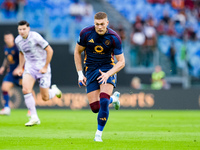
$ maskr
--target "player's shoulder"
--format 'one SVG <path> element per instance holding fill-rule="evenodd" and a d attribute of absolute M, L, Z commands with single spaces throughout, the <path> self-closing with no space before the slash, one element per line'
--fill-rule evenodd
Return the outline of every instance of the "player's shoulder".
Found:
<path fill-rule="evenodd" d="M 90 26 L 88 26 L 82 29 L 82 32 L 81 30 L 80 35 L 86 34 L 91 32 L 94 31 L 95 31 L 94 25 Z"/>
<path fill-rule="evenodd" d="M 18 35 L 15 39 L 15 43 L 17 44 L 23 39 L 21 35 Z"/>
<path fill-rule="evenodd" d="M 121 38 L 120 37 L 117 33 L 117 32 L 110 28 L 108 28 L 108 34 L 110 34 L 115 40 L 119 40 L 121 43 Z"/>
<path fill-rule="evenodd" d="M 34 31 L 30 31 L 29 33 L 31 37 L 36 37 L 41 36 L 38 32 Z"/>

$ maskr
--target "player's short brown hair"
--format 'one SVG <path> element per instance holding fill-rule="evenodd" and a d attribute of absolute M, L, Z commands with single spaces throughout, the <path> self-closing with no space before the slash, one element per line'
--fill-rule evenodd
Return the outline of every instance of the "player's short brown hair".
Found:
<path fill-rule="evenodd" d="M 103 19 L 107 18 L 107 14 L 104 12 L 99 12 L 95 14 L 94 19 Z"/>
<path fill-rule="evenodd" d="M 18 26 L 25 25 L 28 27 L 29 27 L 29 23 L 27 21 L 23 20 L 19 22 L 18 21 Z"/>

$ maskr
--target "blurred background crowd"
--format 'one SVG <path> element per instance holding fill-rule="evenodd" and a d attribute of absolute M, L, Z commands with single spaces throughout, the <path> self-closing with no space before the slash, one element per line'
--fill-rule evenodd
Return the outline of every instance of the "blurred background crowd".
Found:
<path fill-rule="evenodd" d="M 0 24 L 16 24 L 19 20 L 24 19 L 28 21 L 32 29 L 37 31 L 44 35 L 49 42 L 60 43 L 68 43 L 70 46 L 69 52 L 73 53 L 73 49 L 82 28 L 93 24 L 93 17 L 96 12 L 103 11 L 107 13 L 110 21 L 109 27 L 118 32 L 122 40 L 126 59 L 126 65 L 125 70 L 127 74 L 131 74 L 133 78 L 130 82 L 130 86 L 136 89 L 144 89 L 148 88 L 155 89 L 167 89 L 171 88 L 173 84 L 181 84 L 183 88 L 198 87 L 200 84 L 199 80 L 200 72 L 200 41 L 200 0 L 123 0 L 125 1 L 117 0 L 0 0 Z M 151 77 L 151 80 L 146 81 L 142 79 L 142 75 L 147 74 Z M 159 73 L 155 76 L 155 72 L 158 72 L 163 71 Z M 154 81 L 156 80 L 162 81 L 159 83 Z M 142 84 L 138 86 L 138 83 Z"/>

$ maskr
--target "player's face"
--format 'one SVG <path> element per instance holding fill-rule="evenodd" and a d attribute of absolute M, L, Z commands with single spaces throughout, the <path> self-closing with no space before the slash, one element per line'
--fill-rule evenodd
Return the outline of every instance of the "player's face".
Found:
<path fill-rule="evenodd" d="M 27 38 L 30 30 L 30 27 L 27 27 L 27 25 L 19 25 L 18 28 L 18 32 L 25 40 Z"/>
<path fill-rule="evenodd" d="M 95 31 L 100 35 L 104 35 L 106 33 L 108 24 L 110 22 L 106 19 L 108 18 L 103 18 L 105 19 L 95 19 L 94 21 L 95 27 Z"/>
<path fill-rule="evenodd" d="M 4 42 L 5 42 L 7 46 L 12 46 L 14 43 L 14 36 L 11 34 L 7 34 L 5 35 L 4 36 Z"/>

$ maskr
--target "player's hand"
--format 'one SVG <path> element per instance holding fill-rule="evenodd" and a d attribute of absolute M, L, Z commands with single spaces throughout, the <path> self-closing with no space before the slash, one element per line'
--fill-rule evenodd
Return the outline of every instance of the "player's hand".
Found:
<path fill-rule="evenodd" d="M 23 69 L 22 68 L 18 68 L 16 71 L 16 72 L 18 76 L 22 76 L 23 72 Z"/>
<path fill-rule="evenodd" d="M 109 74 L 104 72 L 102 72 L 99 68 L 99 72 L 101 73 L 101 76 L 100 76 L 96 79 L 99 80 L 99 83 L 103 82 L 102 83 L 102 84 L 106 84 L 109 77 Z"/>
<path fill-rule="evenodd" d="M 83 80 L 78 80 L 78 83 L 79 87 L 84 86 L 86 86 L 86 80 L 87 80 L 85 76 L 83 76 Z"/>
<path fill-rule="evenodd" d="M 19 68 L 18 67 L 16 68 L 15 69 L 12 74 L 15 76 L 18 76 L 18 72 Z"/>
<path fill-rule="evenodd" d="M 44 68 L 40 69 L 39 73 L 45 74 L 47 72 L 47 68 L 46 67 L 42 67 Z"/>
<path fill-rule="evenodd" d="M 0 70 L 0 74 L 1 76 L 4 72 L 5 68 L 3 67 L 1 67 Z"/>

